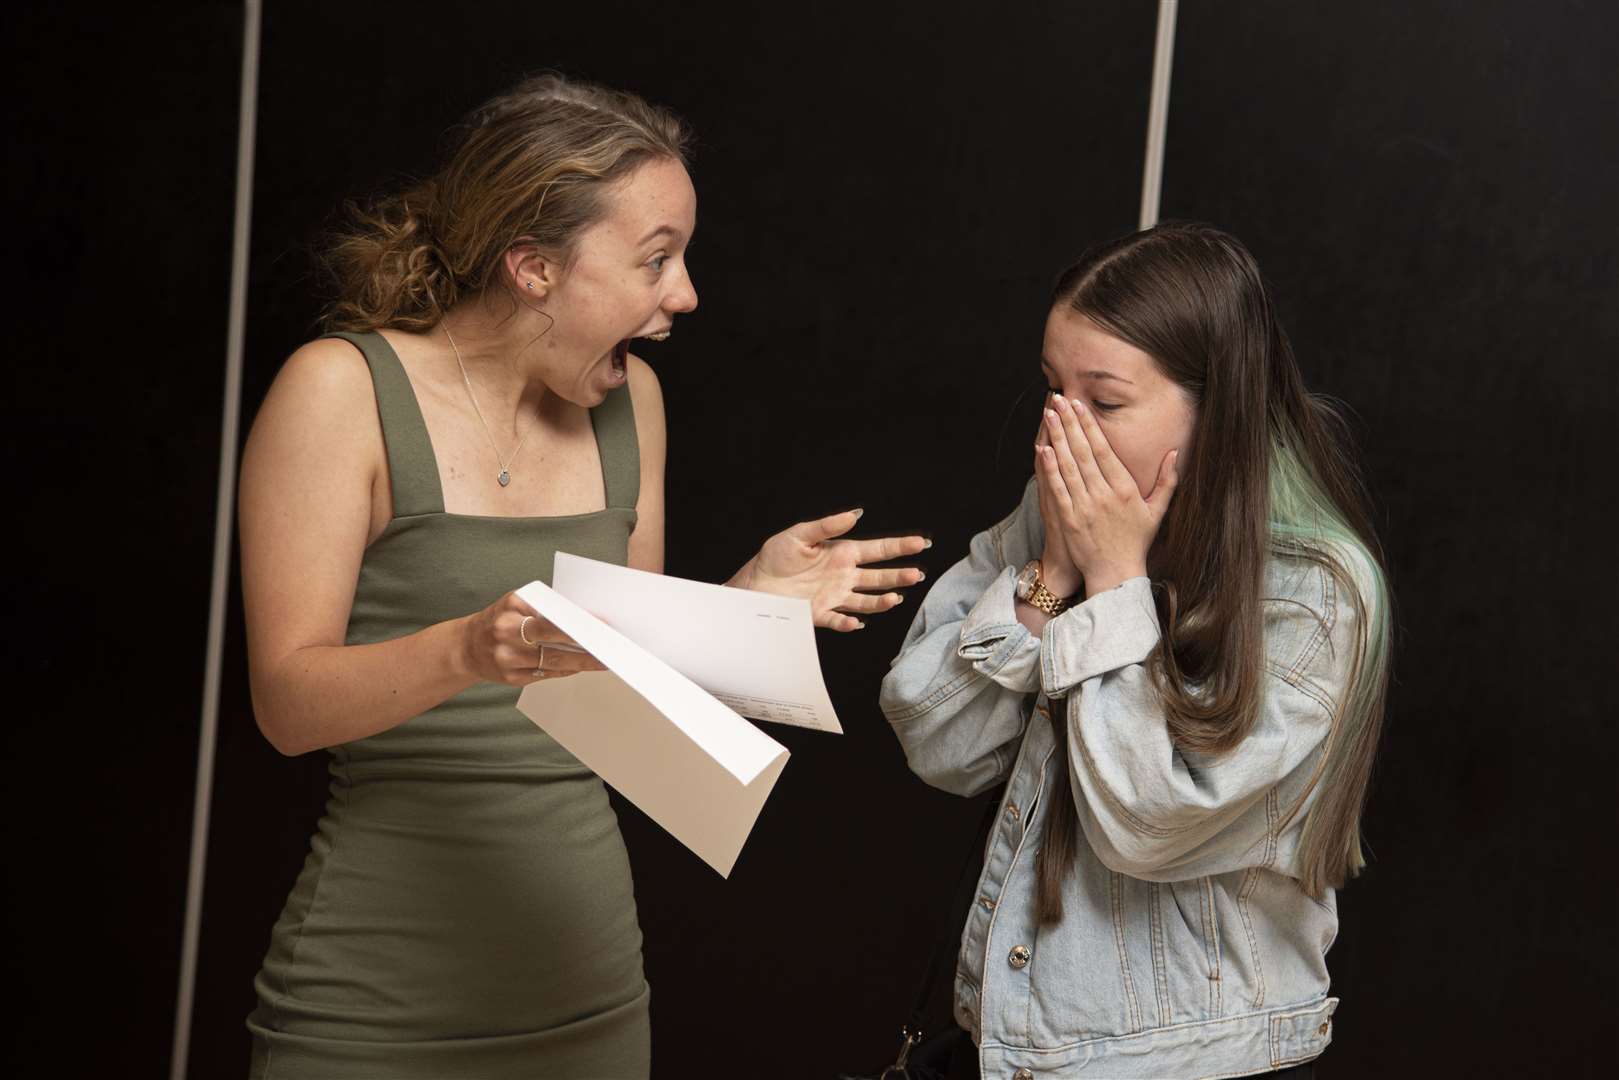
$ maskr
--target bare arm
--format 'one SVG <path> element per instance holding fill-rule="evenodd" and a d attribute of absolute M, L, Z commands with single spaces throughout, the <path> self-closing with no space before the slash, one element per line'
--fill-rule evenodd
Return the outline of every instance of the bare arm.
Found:
<path fill-rule="evenodd" d="M 344 639 L 363 552 L 369 540 L 372 485 L 381 482 L 386 459 L 369 372 L 361 356 L 347 343 L 330 339 L 309 343 L 293 354 L 277 377 L 255 421 L 243 455 L 239 517 L 251 692 L 258 726 L 276 748 L 289 756 L 378 734 L 433 707 L 478 681 L 530 682 L 534 653 L 517 643 L 517 626 L 530 609 L 510 593 L 481 612 L 435 624 L 400 639 L 346 647 Z M 588 655 L 569 654 L 547 664 L 573 670 L 597 665 Z M 543 620 L 529 625 L 529 638 L 561 639 L 553 627 Z"/>

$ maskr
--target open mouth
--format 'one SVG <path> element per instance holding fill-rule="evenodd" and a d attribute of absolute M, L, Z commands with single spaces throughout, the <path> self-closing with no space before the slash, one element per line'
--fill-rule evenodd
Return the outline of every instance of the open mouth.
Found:
<path fill-rule="evenodd" d="M 612 368 L 615 375 L 622 375 L 625 369 L 630 346 L 633 341 L 654 342 L 663 342 L 669 338 L 671 332 L 669 328 L 621 340 L 610 353 Z"/>

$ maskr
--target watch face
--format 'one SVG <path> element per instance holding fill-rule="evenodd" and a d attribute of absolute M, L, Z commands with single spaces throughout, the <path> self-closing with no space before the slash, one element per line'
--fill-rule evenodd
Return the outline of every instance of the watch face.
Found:
<path fill-rule="evenodd" d="M 1021 570 L 1016 581 L 1016 594 L 1019 598 L 1027 599 L 1031 594 L 1038 576 L 1038 561 L 1030 561 Z"/>

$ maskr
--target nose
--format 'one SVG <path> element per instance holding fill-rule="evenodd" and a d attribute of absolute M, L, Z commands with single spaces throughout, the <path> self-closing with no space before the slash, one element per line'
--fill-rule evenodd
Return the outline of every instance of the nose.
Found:
<path fill-rule="evenodd" d="M 686 313 L 695 309 L 698 304 L 698 297 L 689 272 L 683 270 L 679 284 L 674 290 L 670 298 L 669 308 L 672 312 L 681 313 Z"/>

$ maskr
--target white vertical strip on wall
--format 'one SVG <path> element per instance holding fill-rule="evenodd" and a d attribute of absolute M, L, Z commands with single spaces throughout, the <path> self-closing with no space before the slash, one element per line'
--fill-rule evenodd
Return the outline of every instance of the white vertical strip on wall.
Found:
<path fill-rule="evenodd" d="M 1157 223 L 1159 216 L 1170 85 L 1176 26 L 1177 0 L 1160 0 L 1152 79 L 1139 224 L 1140 228 L 1145 229 Z"/>
<path fill-rule="evenodd" d="M 182 1080 L 186 1077 L 194 996 L 223 656 L 225 610 L 234 533 L 233 528 L 245 322 L 261 16 L 261 0 L 244 0 L 244 18 L 233 242 L 217 494 L 213 570 L 184 927 L 170 1076 L 172 1080 Z"/>

